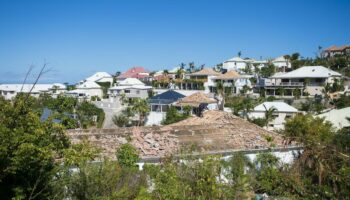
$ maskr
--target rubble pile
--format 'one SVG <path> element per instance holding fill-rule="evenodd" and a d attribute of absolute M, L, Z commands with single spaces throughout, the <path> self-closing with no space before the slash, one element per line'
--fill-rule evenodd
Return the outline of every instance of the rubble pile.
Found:
<path fill-rule="evenodd" d="M 283 143 L 283 139 L 281 135 L 264 129 L 241 118 L 235 116 L 230 113 L 219 111 L 207 111 L 203 113 L 203 117 L 192 117 L 177 123 L 165 126 L 139 127 L 108 129 L 78 130 L 69 130 L 68 135 L 74 144 L 86 138 L 94 145 L 102 149 L 102 156 L 107 156 L 114 160 L 116 150 L 120 145 L 129 141 L 139 150 L 141 158 L 159 158 L 171 154 L 175 154 L 181 150 L 190 147 L 195 147 L 195 151 L 202 153 L 220 151 L 243 150 L 262 149 L 276 147 L 284 147 Z"/>
<path fill-rule="evenodd" d="M 143 158 L 144 157 L 163 157 L 167 155 L 171 154 L 177 151 L 178 149 L 178 136 L 175 135 L 170 133 L 170 131 L 160 132 L 162 133 L 150 132 L 143 133 L 138 129 L 140 128 L 134 128 L 133 130 L 132 139 L 132 143 L 140 152 Z"/>

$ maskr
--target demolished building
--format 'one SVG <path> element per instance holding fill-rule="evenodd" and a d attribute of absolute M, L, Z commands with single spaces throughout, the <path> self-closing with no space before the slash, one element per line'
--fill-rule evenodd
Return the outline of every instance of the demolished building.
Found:
<path fill-rule="evenodd" d="M 73 130 L 68 131 L 68 135 L 73 143 L 78 143 L 85 139 L 89 140 L 91 144 L 101 149 L 103 158 L 106 156 L 111 159 L 115 159 L 115 151 L 121 145 L 130 141 L 139 151 L 141 159 L 146 160 L 153 160 L 162 158 L 168 155 L 178 155 L 189 150 L 194 154 L 225 154 L 238 151 L 256 151 L 270 149 L 288 150 L 290 148 L 295 148 L 295 146 L 285 146 L 282 136 L 277 133 L 265 130 L 262 128 L 243 119 L 226 112 L 212 110 L 204 112 L 203 117 L 198 117 L 194 116 L 174 124 L 164 126 L 142 127 L 134 127 L 111 129 Z"/>

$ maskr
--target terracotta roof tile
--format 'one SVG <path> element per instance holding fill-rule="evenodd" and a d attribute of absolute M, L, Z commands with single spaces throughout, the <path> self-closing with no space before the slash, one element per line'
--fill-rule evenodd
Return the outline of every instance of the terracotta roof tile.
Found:
<path fill-rule="evenodd" d="M 217 103 L 217 101 L 208 97 L 207 95 L 201 92 L 198 92 L 186 97 L 185 97 L 178 101 L 176 105 L 184 106 L 188 105 L 189 106 L 193 106 L 197 107 L 201 104 L 204 103 L 208 104 L 213 103 Z"/>
<path fill-rule="evenodd" d="M 190 76 L 205 75 L 219 75 L 221 74 L 217 72 L 210 68 L 205 68 L 201 70 L 200 71 L 189 74 Z"/>
<path fill-rule="evenodd" d="M 220 76 L 215 77 L 215 79 L 224 80 L 226 80 L 238 78 L 241 76 L 235 71 L 231 70 L 229 71 L 228 71 L 224 74 L 218 75 Z"/>

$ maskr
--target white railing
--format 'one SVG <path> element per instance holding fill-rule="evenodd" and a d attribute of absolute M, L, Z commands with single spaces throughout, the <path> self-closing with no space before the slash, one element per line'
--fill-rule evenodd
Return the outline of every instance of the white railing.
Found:
<path fill-rule="evenodd" d="M 304 86 L 304 83 L 300 82 L 282 82 L 280 83 L 276 83 L 278 84 L 272 83 L 266 83 L 263 85 L 268 86 L 296 86 L 300 87 Z"/>

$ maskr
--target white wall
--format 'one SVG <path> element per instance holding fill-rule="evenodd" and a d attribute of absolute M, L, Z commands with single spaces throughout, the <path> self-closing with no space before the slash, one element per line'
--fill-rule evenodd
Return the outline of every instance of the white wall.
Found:
<path fill-rule="evenodd" d="M 161 121 L 162 122 L 164 118 L 165 120 L 166 113 L 164 112 L 156 112 L 152 111 L 148 114 L 145 125 L 148 126 L 157 125 L 161 125 Z"/>
<path fill-rule="evenodd" d="M 266 128 L 269 130 L 277 130 L 284 129 L 284 126 L 286 119 L 287 116 L 293 117 L 297 114 L 296 113 L 278 112 L 274 112 L 274 116 L 275 118 L 271 121 L 269 122 L 269 126 Z M 265 116 L 265 112 L 259 111 L 251 111 L 248 115 L 250 119 L 264 118 Z"/>
<path fill-rule="evenodd" d="M 224 62 L 223 65 L 223 69 L 240 71 L 244 70 L 247 64 L 244 62 L 237 62 L 231 61 L 233 62 Z"/>

